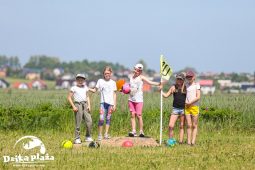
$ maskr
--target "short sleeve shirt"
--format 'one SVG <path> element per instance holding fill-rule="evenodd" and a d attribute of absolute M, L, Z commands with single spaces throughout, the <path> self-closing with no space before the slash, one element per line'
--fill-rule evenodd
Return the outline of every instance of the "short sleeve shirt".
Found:
<path fill-rule="evenodd" d="M 73 97 L 75 102 L 82 102 L 87 100 L 87 95 L 88 87 L 86 86 L 79 87 L 77 86 L 72 86 L 70 90 L 72 93 L 73 91 Z"/>
<path fill-rule="evenodd" d="M 115 91 L 117 90 L 116 83 L 116 82 L 110 79 L 111 80 L 107 81 L 103 79 L 100 79 L 97 81 L 96 88 L 100 91 L 101 95 L 100 103 L 106 103 L 112 105 L 114 105 L 114 96 L 113 96 Z"/>
<path fill-rule="evenodd" d="M 186 84 L 187 90 L 186 102 L 189 102 L 195 99 L 196 97 L 196 91 L 199 90 L 200 90 L 200 84 L 198 83 L 194 83 L 190 85 L 188 84 Z M 198 106 L 199 104 L 198 100 L 197 102 L 196 102 L 192 105 Z"/>

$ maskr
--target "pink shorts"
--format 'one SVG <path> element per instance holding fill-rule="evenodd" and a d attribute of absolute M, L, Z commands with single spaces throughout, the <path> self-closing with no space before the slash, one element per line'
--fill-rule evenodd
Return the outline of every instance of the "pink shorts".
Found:
<path fill-rule="evenodd" d="M 141 116 L 142 114 L 143 102 L 135 102 L 129 101 L 128 103 L 129 109 L 132 114 L 135 114 Z"/>

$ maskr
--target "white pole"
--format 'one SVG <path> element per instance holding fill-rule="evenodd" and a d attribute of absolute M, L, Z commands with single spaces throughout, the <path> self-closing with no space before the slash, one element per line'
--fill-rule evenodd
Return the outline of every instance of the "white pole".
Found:
<path fill-rule="evenodd" d="M 162 143 L 162 131 L 163 117 L 163 112 L 162 114 L 163 110 L 163 99 L 162 94 L 162 90 L 161 88 L 161 92 L 160 95 L 161 93 L 160 98 L 160 146 Z M 162 77 L 161 79 L 161 84 L 162 82 Z"/>

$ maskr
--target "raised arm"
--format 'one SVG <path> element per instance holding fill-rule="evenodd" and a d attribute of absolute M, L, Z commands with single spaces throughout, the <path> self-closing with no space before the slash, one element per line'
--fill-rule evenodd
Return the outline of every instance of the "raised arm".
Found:
<path fill-rule="evenodd" d="M 150 80 L 144 76 L 142 75 L 140 75 L 142 80 L 146 82 L 151 85 L 160 86 L 161 84 L 161 82 L 155 82 Z"/>

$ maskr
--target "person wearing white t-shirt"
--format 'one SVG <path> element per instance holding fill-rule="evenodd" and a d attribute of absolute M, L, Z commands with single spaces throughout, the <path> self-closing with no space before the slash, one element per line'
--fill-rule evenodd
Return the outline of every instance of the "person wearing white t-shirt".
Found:
<path fill-rule="evenodd" d="M 111 117 L 112 113 L 116 110 L 116 90 L 117 92 L 116 82 L 111 79 L 112 72 L 112 68 L 108 66 L 106 66 L 103 72 L 103 74 L 104 78 L 98 80 L 96 85 L 94 89 L 88 89 L 92 92 L 94 92 L 99 91 L 101 95 L 100 104 L 100 109 L 98 127 L 98 140 L 102 140 L 102 133 L 103 129 L 104 121 L 106 122 L 105 129 L 104 139 L 108 139 L 110 138 L 109 134 L 108 134 L 111 122 Z"/>
<path fill-rule="evenodd" d="M 74 143 L 77 144 L 81 144 L 80 133 L 80 127 L 82 120 L 83 119 L 84 119 L 86 128 L 86 132 L 85 139 L 86 142 L 90 142 L 93 141 L 92 136 L 91 138 L 92 126 L 92 120 L 90 112 L 90 99 L 88 95 L 87 94 L 89 89 L 88 88 L 85 84 L 85 80 L 86 78 L 84 74 L 77 74 L 76 79 L 76 85 L 71 87 L 70 91 L 68 95 L 68 100 L 74 112 L 75 118 L 75 138 Z"/>
<path fill-rule="evenodd" d="M 199 83 L 195 82 L 195 73 L 192 71 L 188 71 L 186 74 L 187 83 L 186 88 L 187 86 L 187 94 L 185 104 L 185 114 L 187 125 L 187 143 L 192 146 L 195 145 L 196 138 L 197 134 L 198 126 L 199 106 L 200 94 L 200 87 Z"/>
<path fill-rule="evenodd" d="M 128 105 L 131 116 L 131 125 L 132 131 L 128 133 L 129 137 L 132 137 L 137 136 L 136 131 L 136 120 L 135 120 L 137 117 L 138 121 L 140 130 L 139 137 L 145 137 L 143 129 L 142 108 L 143 110 L 143 82 L 145 82 L 151 85 L 158 86 L 160 87 L 161 86 L 161 82 L 157 82 L 151 81 L 146 77 L 143 74 L 142 76 L 143 66 L 142 64 L 136 64 L 134 67 L 134 69 L 133 74 L 129 77 L 130 81 L 130 90 L 128 102 Z"/>

